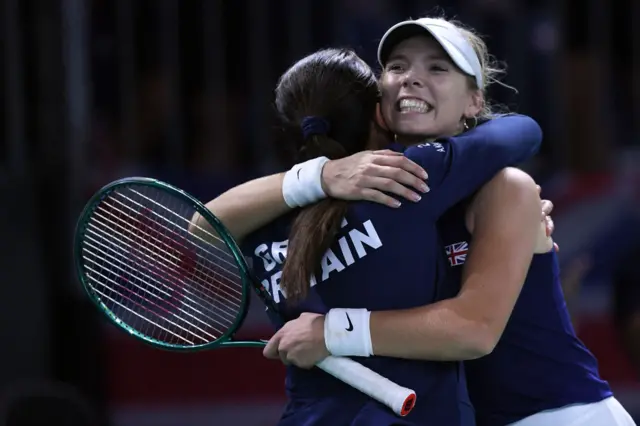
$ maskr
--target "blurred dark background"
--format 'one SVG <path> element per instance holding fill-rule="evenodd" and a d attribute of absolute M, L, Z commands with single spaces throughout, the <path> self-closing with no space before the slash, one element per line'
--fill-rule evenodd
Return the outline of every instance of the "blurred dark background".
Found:
<path fill-rule="evenodd" d="M 399 20 L 434 13 L 455 17 L 484 35 L 493 54 L 510 65 L 505 82 L 518 88 L 518 94 L 496 85 L 490 97 L 516 111 L 533 116 L 546 132 L 542 152 L 527 167 L 543 188 L 543 196 L 555 202 L 556 240 L 560 246 L 566 296 L 579 334 L 599 358 L 602 375 L 612 384 L 619 400 L 640 420 L 640 69 L 639 2 L 635 0 L 451 0 L 445 1 L 331 0 L 1 0 L 0 126 L 1 252 L 0 283 L 0 426 L 41 425 L 186 426 L 215 425 L 272 425 L 283 405 L 283 372 L 280 366 L 263 360 L 259 350 L 224 350 L 188 355 L 151 350 L 109 326 L 83 296 L 73 272 L 71 243 L 74 223 L 86 199 L 101 186 L 117 178 L 134 175 L 153 176 L 183 188 L 205 201 L 247 179 L 280 170 L 272 146 L 270 126 L 272 92 L 278 77 L 295 60 L 319 48 L 329 46 L 353 46 L 374 68 L 377 43 L 386 29 Z M 259 307 L 254 308 L 243 332 L 246 337 L 267 337 L 270 330 Z"/>

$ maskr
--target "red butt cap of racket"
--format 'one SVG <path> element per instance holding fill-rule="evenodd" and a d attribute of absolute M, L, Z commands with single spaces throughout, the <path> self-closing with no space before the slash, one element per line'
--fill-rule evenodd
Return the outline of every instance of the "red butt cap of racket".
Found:
<path fill-rule="evenodd" d="M 416 401 L 416 393 L 412 393 L 406 397 L 399 414 L 403 417 L 407 415 L 411 412 L 415 405 Z"/>

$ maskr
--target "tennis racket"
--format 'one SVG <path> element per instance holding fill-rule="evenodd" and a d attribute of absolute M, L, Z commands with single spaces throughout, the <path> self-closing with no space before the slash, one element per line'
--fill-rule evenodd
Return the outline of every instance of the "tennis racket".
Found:
<path fill-rule="evenodd" d="M 238 246 L 221 222 L 196 199 L 180 189 L 154 179 L 133 177 L 122 179 L 108 184 L 96 193 L 85 206 L 76 227 L 74 254 L 77 273 L 89 297 L 115 325 L 137 338 L 158 348 L 186 351 L 192 351 L 222 347 L 265 347 L 266 341 L 233 341 L 233 336 L 242 324 L 248 309 L 250 287 L 263 300 L 271 317 L 284 322 L 276 305 L 267 291 L 251 273 Z M 406 416 L 415 404 L 416 396 L 414 391 L 400 386 L 349 358 L 330 356 L 316 365 L 321 369 L 387 406 L 400 416 Z"/>

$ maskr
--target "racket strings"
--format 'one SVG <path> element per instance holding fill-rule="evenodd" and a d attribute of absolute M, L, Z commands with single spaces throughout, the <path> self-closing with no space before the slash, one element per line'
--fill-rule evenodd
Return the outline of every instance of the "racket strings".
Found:
<path fill-rule="evenodd" d="M 147 232 L 141 231 L 146 236 L 151 238 L 155 241 L 161 243 L 165 248 L 164 253 L 169 255 L 174 260 L 168 262 L 175 266 L 180 266 L 172 261 L 181 261 L 171 252 L 176 248 L 174 247 Z M 157 225 L 163 229 L 168 231 L 182 240 L 192 244 L 197 249 L 202 249 L 194 242 L 189 240 L 183 236 L 164 225 L 156 221 L 150 220 L 153 225 Z M 224 272 L 239 280 L 240 278 L 239 274 L 223 267 L 218 267 Z M 220 258 L 211 252 L 204 250 L 206 254 L 208 254 L 215 258 L 221 260 L 235 269 L 235 264 L 229 262 L 225 259 Z M 212 245 L 191 232 L 190 235 L 194 235 L 199 240 L 229 256 L 231 256 L 220 248 Z M 129 219 L 142 225 L 141 221 L 114 207 L 113 209 L 124 215 L 128 216 Z M 134 213 L 138 213 L 134 209 L 115 199 L 112 199 L 120 204 Z M 178 243 L 181 249 L 189 249 L 183 244 L 176 240 L 172 240 L 173 243 Z M 155 212 L 151 211 L 150 213 L 168 222 L 168 220 L 159 215 Z M 137 205 L 144 208 L 141 204 L 124 196 L 123 197 Z M 216 274 L 218 272 L 208 267 L 204 267 L 208 272 Z M 195 255 L 206 261 L 205 257 L 196 251 Z M 236 295 L 241 294 L 237 290 Z M 233 290 L 232 288 L 228 286 L 229 289 Z M 110 204 L 104 203 L 108 206 Z"/>
<path fill-rule="evenodd" d="M 125 323 L 132 324 L 131 320 L 136 317 L 140 322 L 133 328 L 157 340 L 172 342 L 177 340 L 194 345 L 213 341 L 233 326 L 241 307 L 242 300 L 241 279 L 235 263 L 227 261 L 234 256 L 191 231 L 195 229 L 209 239 L 224 242 L 221 238 L 191 222 L 192 215 L 184 216 L 167 207 L 167 200 L 157 200 L 157 193 L 165 193 L 159 190 L 149 196 L 129 187 L 131 197 L 119 191 L 112 192 L 99 203 L 86 227 L 83 256 L 93 290 L 103 299 L 120 308 L 118 313 Z M 226 254 L 226 259 L 218 254 Z"/>
<path fill-rule="evenodd" d="M 103 259 L 109 266 L 122 272 L 126 272 L 127 265 L 122 261 L 114 256 L 103 250 L 106 246 L 90 236 L 85 237 L 96 245 L 86 242 L 85 245 L 93 250 L 100 253 L 110 260 Z M 162 296 L 169 298 L 172 296 L 167 290 L 172 290 L 163 283 L 160 278 L 153 277 L 144 272 L 139 271 L 137 272 L 150 282 L 157 284 L 157 286 L 153 285 L 148 285 L 159 293 L 159 295 L 141 286 L 136 286 L 143 292 L 156 299 L 163 300 Z M 189 296 L 184 298 L 193 304 L 188 307 L 196 313 L 203 316 L 211 312 L 214 316 L 218 316 L 216 312 Z M 181 311 L 186 315 L 205 326 L 209 325 L 193 314 L 184 309 Z M 225 325 L 220 323 L 216 318 L 211 319 L 224 328 L 214 330 L 221 334 L 225 329 Z M 146 265 L 140 267 L 153 275 L 159 275 Z M 108 280 L 118 287 L 122 287 L 124 291 L 130 292 L 131 290 L 105 277 Z M 93 259 L 83 256 L 85 260 L 96 266 L 101 266 Z M 189 324 L 211 337 L 216 337 L 208 333 L 194 324 Z M 166 303 L 176 309 L 182 309 L 171 301 Z M 142 262 L 153 266 L 153 265 L 139 258 Z M 148 301 L 159 307 L 153 300 Z M 200 310 L 195 309 L 192 305 L 196 305 Z M 163 289 L 158 287 L 165 287 Z M 120 294 L 124 297 L 126 295 Z"/>
<path fill-rule="evenodd" d="M 207 230 L 192 221 L 181 216 L 172 211 L 163 205 L 144 195 L 139 192 L 132 189 L 131 191 L 149 201 L 179 219 L 187 223 L 187 225 L 192 227 L 205 234 L 209 237 L 225 245 L 225 243 L 221 238 L 211 233 Z M 230 265 L 234 270 L 237 268 L 233 260 L 233 255 L 222 249 L 212 244 L 195 233 L 189 233 L 209 247 L 218 251 L 232 259 L 231 261 L 219 257 L 217 258 Z M 135 204 L 142 207 L 142 205 L 127 197 L 122 194 L 119 194 Z M 162 219 L 168 220 L 154 212 L 151 212 Z M 236 278 L 240 278 L 238 274 L 233 274 Z"/>
<path fill-rule="evenodd" d="M 122 245 L 130 249 L 128 255 L 144 263 L 148 263 L 160 271 L 160 273 L 165 274 L 178 281 L 183 289 L 186 283 L 184 279 L 175 271 L 180 269 L 180 265 L 157 256 L 158 252 L 154 252 L 150 246 L 160 249 L 156 244 L 147 244 L 137 247 L 136 241 L 119 231 L 109 235 L 105 233 L 97 226 L 91 224 L 88 226 L 103 233 L 101 237 L 109 237 L 115 240 Z M 204 290 L 201 297 L 205 298 L 208 292 L 207 283 L 203 277 L 196 275 L 203 282 L 194 281 L 198 290 Z M 126 232 L 125 228 L 111 220 L 105 218 L 99 214 L 94 215 L 99 217 L 119 228 L 123 229 Z M 131 245 L 115 237 L 114 234 L 127 240 L 131 243 Z M 106 226 L 104 222 L 95 220 L 96 224 Z M 234 290 L 233 288 L 226 284 L 223 288 Z M 147 261 L 139 256 L 139 252 L 150 261 Z M 236 290 L 234 296 L 240 296 L 241 292 Z M 207 269 L 215 274 L 215 270 Z M 209 302 L 216 298 L 210 297 Z M 234 306 L 240 306 L 238 301 Z M 158 260 L 163 260 L 163 263 L 159 263 Z M 233 297 L 234 295 L 227 293 L 226 294 Z M 148 237 L 154 238 L 145 233 Z M 235 303 L 231 299 L 230 302 Z"/>
<path fill-rule="evenodd" d="M 228 328 L 229 324 L 235 317 L 235 313 L 229 312 L 229 315 L 222 316 L 217 311 L 206 307 L 203 303 L 199 303 L 193 298 L 185 297 L 185 299 L 193 304 L 182 303 L 183 308 L 172 302 L 172 295 L 166 291 L 162 291 L 156 286 L 150 286 L 158 291 L 162 294 L 155 293 L 144 287 L 149 287 L 149 281 L 145 281 L 145 286 L 138 285 L 135 280 L 128 280 L 127 284 L 134 286 L 137 289 L 155 298 L 155 300 L 143 296 L 144 302 L 162 311 L 160 314 L 140 303 L 135 300 L 141 296 L 139 292 L 136 292 L 100 273 L 90 266 L 84 266 L 90 271 L 114 285 L 116 288 L 106 285 L 95 277 L 89 274 L 90 279 L 97 284 L 107 288 L 112 294 L 114 293 L 121 298 L 152 315 L 156 316 L 162 320 L 167 319 L 162 314 L 171 314 L 170 310 L 162 305 L 168 305 L 181 313 L 185 314 L 191 318 L 197 318 L 195 314 L 206 317 L 207 321 L 198 319 L 197 321 L 206 326 L 213 328 L 211 321 L 220 326 L 214 328 L 217 336 L 208 333 L 190 321 L 180 316 L 176 316 L 176 320 L 181 320 L 185 324 L 203 332 L 209 337 L 214 339 L 218 337 Z M 130 266 L 126 265 L 123 261 L 117 261 L 121 266 L 116 265 L 112 262 L 105 262 L 105 258 L 100 258 L 103 262 L 101 266 L 104 270 L 104 263 L 107 263 L 112 273 L 114 269 L 123 273 L 129 273 Z M 158 266 L 146 261 L 139 256 L 130 254 L 135 260 L 139 262 L 138 266 L 143 269 L 155 274 L 160 274 L 150 268 L 158 268 Z M 112 298 L 108 298 L 113 302 L 127 311 L 141 319 L 146 320 L 152 325 L 165 329 L 156 322 L 143 317 L 129 307 L 118 302 Z M 173 288 L 165 284 L 159 279 L 152 279 L 150 280 L 169 290 L 173 291 Z M 170 324 L 174 325 L 191 334 L 196 337 L 200 336 L 169 320 Z M 99 263 L 83 255 L 85 260 L 97 266 Z M 150 278 L 149 275 L 143 274 L 138 269 L 137 274 L 143 275 L 143 277 Z M 95 290 L 104 297 L 109 297 L 98 290 L 94 287 Z M 95 250 L 95 246 L 85 243 L 86 246 Z M 116 240 L 126 247 L 131 247 L 117 239 Z M 185 291 L 191 294 L 197 298 L 198 296 L 187 290 Z M 99 249 L 97 252 L 105 254 L 104 250 Z M 202 310 L 196 309 L 193 305 L 203 308 Z M 211 341 L 203 336 L 203 341 Z M 149 267 L 144 267 L 144 263 L 148 263 Z M 179 336 L 177 333 L 171 333 L 175 336 Z M 167 295 L 167 298 L 163 298 L 162 295 Z M 87 236 L 87 239 L 95 240 Z M 90 253 L 95 256 L 96 252 Z M 87 231 L 93 233 L 92 229 Z M 189 310 L 195 313 L 190 313 Z M 228 324 L 219 321 L 221 320 Z"/>
<path fill-rule="evenodd" d="M 179 334 L 144 316 L 94 287 L 93 290 L 101 296 L 116 304 L 130 313 L 154 326 L 159 328 L 185 342 L 193 345 L 195 342 L 188 339 Z M 196 337 L 200 337 L 200 336 L 172 321 L 156 313 L 152 310 L 134 300 L 126 295 L 117 292 L 109 289 L 132 304 L 161 319 Z M 112 283 L 117 286 L 119 286 L 116 282 L 95 270 L 87 266 L 88 270 Z M 103 285 L 103 284 L 94 278 L 90 277 L 93 280 Z M 208 336 L 210 334 L 205 332 Z"/>
<path fill-rule="evenodd" d="M 158 226 L 185 241 L 191 244 L 197 248 L 202 249 L 196 243 L 187 239 L 183 236 L 164 225 L 156 221 L 152 221 L 153 224 Z M 193 236 L 201 242 L 232 259 L 234 257 L 219 247 L 217 247 L 196 234 L 190 232 L 189 234 Z M 235 269 L 236 267 L 235 263 L 219 256 L 217 256 L 212 252 L 205 250 L 204 251 L 208 254 L 220 260 Z M 152 200 L 150 200 L 154 203 L 183 220 L 188 224 L 192 224 L 192 222 L 177 215 L 163 206 Z M 205 232 L 212 238 L 224 244 L 223 240 L 213 235 L 201 227 L 197 226 L 198 230 Z M 112 200 L 135 213 L 136 211 L 131 207 L 112 197 Z M 150 211 L 149 213 L 173 225 L 175 225 L 166 218 L 163 217 L 156 212 Z M 136 205 L 143 208 L 144 206 L 132 199 L 121 194 L 117 194 Z M 239 274 L 227 269 L 223 269 L 223 271 L 228 273 L 235 278 L 240 278 Z M 131 217 L 131 219 L 139 223 L 141 222 L 138 219 Z M 204 258 L 201 254 L 197 253 L 195 254 L 199 257 Z M 169 249 L 173 248 L 164 243 Z M 127 213 L 117 210 L 125 215 Z M 170 255 L 175 259 L 176 256 Z"/>
<path fill-rule="evenodd" d="M 180 307 L 170 299 L 171 295 L 169 292 L 162 290 L 155 286 L 147 284 L 147 285 L 162 294 L 157 294 L 145 288 L 132 283 L 138 288 L 159 301 L 162 301 L 174 309 L 181 309 L 183 313 L 204 325 L 208 324 L 198 317 L 206 317 L 222 328 L 214 330 L 220 333 L 226 329 L 227 324 L 219 321 L 226 321 L 229 317 L 233 318 L 234 313 L 229 312 L 230 316 L 222 316 L 202 303 L 200 303 L 194 298 L 187 296 L 183 298 L 192 304 L 191 305 L 185 304 L 186 310 Z M 138 273 L 150 281 L 170 290 L 161 280 L 154 278 L 143 272 Z M 124 272 L 123 268 L 110 262 L 110 266 Z M 151 273 L 155 274 L 157 273 L 145 265 L 141 267 Z M 155 303 L 152 299 L 149 303 Z M 89 259 L 88 260 L 95 264 L 96 263 Z M 117 263 L 124 264 L 121 261 Z M 193 313 L 189 312 L 190 309 Z"/>

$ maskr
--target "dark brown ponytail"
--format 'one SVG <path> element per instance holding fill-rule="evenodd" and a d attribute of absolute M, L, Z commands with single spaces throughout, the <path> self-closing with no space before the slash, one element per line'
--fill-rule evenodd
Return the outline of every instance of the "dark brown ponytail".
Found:
<path fill-rule="evenodd" d="M 352 51 L 345 49 L 324 49 L 303 58 L 286 71 L 280 79 L 276 91 L 276 109 L 280 123 L 282 143 L 288 144 L 288 151 L 295 153 L 294 162 L 301 162 L 321 156 L 331 159 L 339 159 L 366 149 L 379 95 L 377 80 L 371 68 Z M 296 301 L 305 297 L 309 290 L 311 277 L 320 265 L 323 257 L 334 241 L 348 207 L 348 202 L 335 199 L 326 199 L 318 203 L 300 209 L 292 225 L 280 285 L 288 300 Z"/>

